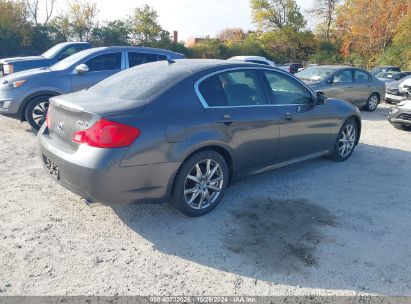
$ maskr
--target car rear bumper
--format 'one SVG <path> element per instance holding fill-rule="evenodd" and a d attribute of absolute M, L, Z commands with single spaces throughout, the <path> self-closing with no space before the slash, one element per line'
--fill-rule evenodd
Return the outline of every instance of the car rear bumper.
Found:
<path fill-rule="evenodd" d="M 47 164 L 48 159 L 58 166 L 58 177 L 53 175 L 53 179 L 63 187 L 89 201 L 101 203 L 107 205 L 127 204 L 137 202 L 163 202 L 167 200 L 172 180 L 179 166 L 179 163 L 168 163 L 152 164 L 129 167 L 121 167 L 120 163 L 125 154 L 126 149 L 101 149 L 85 146 L 76 151 L 66 150 L 55 146 L 48 133 L 44 125 L 38 136 L 38 143 L 44 168 L 48 175 L 49 171 Z"/>

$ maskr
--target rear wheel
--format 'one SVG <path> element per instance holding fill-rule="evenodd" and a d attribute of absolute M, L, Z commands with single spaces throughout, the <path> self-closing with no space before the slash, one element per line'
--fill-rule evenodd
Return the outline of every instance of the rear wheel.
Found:
<path fill-rule="evenodd" d="M 334 148 L 333 152 L 330 157 L 334 160 L 338 162 L 346 161 L 352 154 L 358 141 L 359 132 L 358 127 L 354 119 L 348 119 L 343 125 L 338 135 Z"/>
<path fill-rule="evenodd" d="M 374 93 L 370 95 L 365 106 L 365 110 L 368 111 L 372 112 L 376 110 L 380 102 L 380 96 L 376 93 Z"/>
<path fill-rule="evenodd" d="M 50 96 L 39 96 L 30 101 L 26 108 L 25 115 L 25 117 L 27 121 L 33 129 L 38 130 L 40 129 L 43 124 L 46 120 L 46 115 L 48 110 L 49 104 L 49 100 Z"/>
<path fill-rule="evenodd" d="M 229 172 L 227 164 L 225 160 L 219 153 L 212 151 L 203 151 L 192 156 L 183 164 L 176 177 L 173 189 L 172 198 L 171 202 L 177 209 L 187 216 L 196 217 L 201 216 L 209 212 L 216 207 L 223 197 L 228 183 L 228 176 Z"/>

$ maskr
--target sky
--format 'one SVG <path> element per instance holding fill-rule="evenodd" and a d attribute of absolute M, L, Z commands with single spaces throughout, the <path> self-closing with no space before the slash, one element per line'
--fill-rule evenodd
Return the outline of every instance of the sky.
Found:
<path fill-rule="evenodd" d="M 242 28 L 246 30 L 255 28 L 251 20 L 251 12 L 249 4 L 249 0 L 94 0 L 98 5 L 100 11 L 99 16 L 99 20 L 104 20 L 121 19 L 131 14 L 133 8 L 144 4 L 148 4 L 156 9 L 159 15 L 159 23 L 163 28 L 171 33 L 176 29 L 179 33 L 179 40 L 185 40 L 191 37 L 203 37 L 209 35 L 212 37 L 225 28 Z M 303 13 L 310 8 L 315 0 L 296 0 Z"/>

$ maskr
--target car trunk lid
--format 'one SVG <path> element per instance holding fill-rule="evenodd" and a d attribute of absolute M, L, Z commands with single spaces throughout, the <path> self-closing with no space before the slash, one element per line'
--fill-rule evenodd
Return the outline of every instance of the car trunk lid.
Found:
<path fill-rule="evenodd" d="M 85 91 L 72 94 L 53 97 L 48 110 L 48 116 L 49 134 L 52 139 L 61 144 L 66 148 L 74 151 L 78 149 L 79 144 L 72 141 L 73 134 L 78 131 L 88 129 L 96 123 L 100 119 L 104 117 L 108 117 L 120 115 L 131 115 L 136 114 L 142 111 L 146 105 L 146 101 L 139 101 L 121 100 L 111 97 L 107 97 Z"/>

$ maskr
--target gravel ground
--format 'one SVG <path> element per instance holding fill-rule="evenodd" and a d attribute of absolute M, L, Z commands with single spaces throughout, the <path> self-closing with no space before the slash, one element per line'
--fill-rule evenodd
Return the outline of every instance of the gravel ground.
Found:
<path fill-rule="evenodd" d="M 209 215 L 196 219 L 184 217 L 167 205 L 135 205 L 119 207 L 89 207 L 80 202 L 79 198 L 60 187 L 42 172 L 36 146 L 36 138 L 27 125 L 11 119 L 0 117 L 0 224 L 0 295 L 309 295 L 347 295 L 368 294 L 391 295 L 411 295 L 411 186 L 411 133 L 394 129 L 385 119 L 388 107 L 383 105 L 374 113 L 363 113 L 363 134 L 361 142 L 352 158 L 346 163 L 337 163 L 324 159 L 314 160 L 245 179 L 231 187 L 219 207 Z"/>

